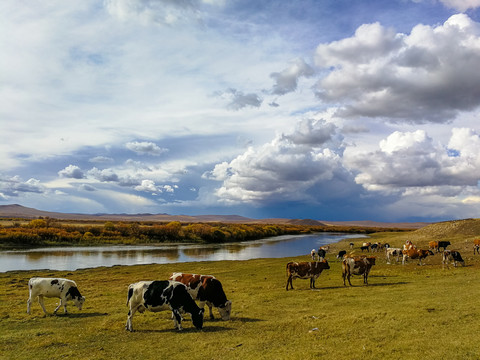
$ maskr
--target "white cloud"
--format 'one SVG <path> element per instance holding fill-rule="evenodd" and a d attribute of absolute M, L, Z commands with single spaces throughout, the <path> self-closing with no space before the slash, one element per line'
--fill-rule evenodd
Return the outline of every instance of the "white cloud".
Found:
<path fill-rule="evenodd" d="M 85 177 L 85 176 L 81 168 L 75 165 L 69 165 L 64 169 L 59 171 L 58 174 L 59 176 L 68 178 L 81 179 Z"/>
<path fill-rule="evenodd" d="M 338 172 L 344 171 L 341 164 L 341 148 L 331 140 L 335 137 L 336 127 L 321 121 L 308 120 L 301 123 L 293 133 L 285 135 L 280 135 L 270 142 L 258 148 L 250 147 L 247 151 L 230 162 L 224 162 L 216 165 L 213 171 L 209 174 L 210 178 L 224 182 L 216 194 L 225 201 L 257 202 L 262 201 L 270 202 L 291 200 L 295 201 L 307 199 L 306 191 L 322 182 L 332 181 Z M 305 129 L 311 130 L 311 134 L 306 134 Z"/>
<path fill-rule="evenodd" d="M 39 179 L 31 178 L 25 181 L 18 176 L 11 177 L 0 177 L 0 192 L 3 198 L 15 197 L 20 196 L 26 193 L 36 193 L 41 194 L 46 192 L 48 190 L 40 183 Z"/>
<path fill-rule="evenodd" d="M 271 73 L 270 75 L 275 81 L 273 88 L 272 93 L 278 95 L 282 95 L 296 90 L 298 83 L 300 77 L 309 77 L 314 75 L 314 69 L 303 60 L 305 59 L 298 58 L 291 62 L 291 64 L 289 67 L 278 73 L 278 72 Z"/>
<path fill-rule="evenodd" d="M 480 26 L 465 14 L 458 14 L 449 18 L 444 24 L 436 26 L 419 25 L 414 27 L 409 35 L 395 32 L 376 23 L 359 27 L 353 37 L 334 42 L 319 45 L 316 52 L 316 64 L 321 67 L 332 69 L 317 83 L 317 93 L 320 99 L 327 102 L 339 103 L 341 107 L 336 115 L 350 117 L 379 117 L 394 121 L 406 121 L 412 123 L 422 123 L 427 122 L 444 123 L 455 117 L 459 112 L 472 110 L 480 106 L 480 73 L 476 69 L 480 68 Z"/>
<path fill-rule="evenodd" d="M 156 156 L 158 156 L 168 151 L 168 149 L 162 148 L 155 144 L 151 142 L 130 142 L 126 144 L 126 147 L 130 150 L 137 153 L 138 154 L 146 154 Z"/>
<path fill-rule="evenodd" d="M 463 12 L 469 9 L 474 9 L 480 7 L 480 0 L 440 0 L 444 5 L 450 8 Z"/>
<path fill-rule="evenodd" d="M 437 143 L 422 130 L 411 132 L 395 132 L 380 142 L 379 149 L 373 152 L 360 153 L 354 148 L 346 148 L 345 153 L 345 164 L 353 171 L 358 173 L 355 179 L 357 183 L 372 191 L 379 191 L 387 193 L 395 192 L 406 194 L 408 189 L 418 189 L 417 192 L 445 191 L 452 192 L 447 196 L 457 195 L 467 188 L 476 188 L 480 178 L 480 161 L 476 155 L 480 150 L 480 137 L 471 129 L 454 129 L 448 146 Z M 451 156 L 450 150 L 455 150 L 455 156 Z"/>
<path fill-rule="evenodd" d="M 239 110 L 246 107 L 251 107 L 258 108 L 262 103 L 263 99 L 255 93 L 251 93 L 245 94 L 241 91 L 231 88 L 225 91 L 221 92 L 216 92 L 215 95 L 219 97 L 228 101 L 227 108 L 233 110 Z"/>

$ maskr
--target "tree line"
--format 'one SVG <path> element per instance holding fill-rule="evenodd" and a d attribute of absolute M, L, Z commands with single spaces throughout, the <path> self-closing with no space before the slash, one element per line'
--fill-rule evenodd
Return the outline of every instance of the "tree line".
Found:
<path fill-rule="evenodd" d="M 159 222 L 97 221 L 84 222 L 80 221 L 76 222 L 66 221 L 49 218 L 39 218 L 34 220 L 18 219 L 12 219 L 10 224 L 4 219 L 0 228 L 0 243 L 3 247 L 65 245 L 127 244 L 176 243 L 182 242 L 195 243 L 220 243 L 252 240 L 283 235 L 289 235 L 308 234 L 318 232 L 341 232 L 365 234 L 382 231 L 402 231 L 406 229 L 395 229 L 337 226 L 317 226 L 282 224 L 262 224 L 256 223 L 248 224 L 226 223 L 183 223 L 176 221 L 164 223 Z"/>

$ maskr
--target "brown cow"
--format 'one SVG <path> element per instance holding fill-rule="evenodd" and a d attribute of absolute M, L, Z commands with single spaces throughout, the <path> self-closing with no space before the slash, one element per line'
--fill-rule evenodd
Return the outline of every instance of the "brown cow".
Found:
<path fill-rule="evenodd" d="M 480 251 L 480 239 L 474 239 L 474 256 L 476 251 L 478 255 L 479 253 L 480 255 L 479 249 Z"/>
<path fill-rule="evenodd" d="M 178 272 L 172 274 L 169 280 L 178 281 L 186 285 L 188 293 L 192 296 L 192 298 L 199 301 L 199 306 L 202 310 L 206 303 L 209 309 L 210 319 L 214 319 L 212 310 L 212 306 L 217 308 L 220 314 L 221 318 L 225 321 L 230 319 L 232 303 L 226 296 L 222 286 L 221 282 L 211 275 L 207 275 L 191 274 Z"/>
<path fill-rule="evenodd" d="M 428 256 L 430 255 L 434 255 L 434 254 L 431 250 L 427 250 L 414 248 L 411 248 L 407 250 L 403 250 L 403 255 L 402 264 L 405 264 L 405 262 L 408 258 L 415 259 L 419 259 L 419 265 L 422 265 L 422 259 L 424 259 Z"/>
<path fill-rule="evenodd" d="M 346 287 L 345 279 L 348 279 L 349 285 L 352 286 L 350 279 L 351 275 L 363 275 L 364 284 L 368 284 L 368 275 L 372 267 L 375 263 L 376 257 L 372 256 L 366 257 L 359 256 L 361 257 L 346 257 L 342 262 L 342 274 L 344 285 Z"/>
<path fill-rule="evenodd" d="M 310 279 L 310 288 L 315 288 L 315 281 L 319 276 L 324 269 L 330 269 L 327 259 L 322 261 L 312 262 L 291 262 L 287 263 L 286 268 L 288 278 L 287 281 L 286 290 L 288 291 L 289 283 L 292 290 L 293 288 L 293 278 Z"/>
<path fill-rule="evenodd" d="M 438 241 L 430 241 L 429 244 L 429 249 L 433 251 L 434 250 L 435 252 L 439 252 L 439 245 Z"/>

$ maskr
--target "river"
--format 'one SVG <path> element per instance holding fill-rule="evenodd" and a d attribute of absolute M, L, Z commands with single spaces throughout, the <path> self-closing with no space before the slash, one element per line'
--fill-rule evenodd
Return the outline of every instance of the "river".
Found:
<path fill-rule="evenodd" d="M 41 269 L 58 270 L 73 270 L 103 266 L 172 263 L 201 261 L 244 260 L 259 258 L 275 258 L 304 255 L 308 255 L 312 249 L 347 238 L 359 238 L 365 236 L 357 234 L 319 233 L 318 234 L 300 235 L 294 236 L 288 235 L 253 241 L 219 244 L 177 244 L 146 246 L 104 246 L 82 247 L 53 247 L 22 250 L 0 251 L 0 272 L 19 270 L 37 270 Z"/>

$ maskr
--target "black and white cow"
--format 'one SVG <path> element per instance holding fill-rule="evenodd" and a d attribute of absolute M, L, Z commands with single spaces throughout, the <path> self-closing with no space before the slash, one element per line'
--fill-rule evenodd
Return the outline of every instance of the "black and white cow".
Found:
<path fill-rule="evenodd" d="M 44 305 L 44 297 L 53 298 L 60 298 L 60 303 L 53 312 L 55 314 L 63 304 L 65 314 L 67 311 L 67 301 L 72 300 L 75 305 L 81 310 L 85 299 L 80 293 L 75 282 L 71 280 L 62 278 L 45 278 L 35 277 L 30 279 L 28 283 L 29 291 L 29 298 L 27 301 L 27 313 L 30 314 L 32 300 L 38 296 L 38 301 L 46 316 L 47 312 Z"/>
<path fill-rule="evenodd" d="M 336 257 L 338 257 L 336 258 L 342 260 L 345 255 L 346 255 L 346 251 L 344 250 L 343 250 L 339 251 L 339 252 Z"/>
<path fill-rule="evenodd" d="M 442 258 L 442 263 L 448 265 L 449 261 L 453 262 L 454 267 L 457 267 L 457 263 L 461 263 L 463 267 L 464 265 L 465 267 L 465 262 L 461 255 L 458 251 L 450 250 L 444 250 Z"/>
<path fill-rule="evenodd" d="M 142 313 L 146 310 L 157 312 L 167 310 L 172 310 L 174 322 L 174 327 L 179 330 L 183 330 L 181 323 L 182 318 L 180 313 L 185 312 L 191 314 L 193 325 L 200 330 L 203 326 L 203 318 L 204 310 L 199 308 L 187 290 L 185 285 L 176 281 L 164 280 L 162 281 L 142 281 L 129 285 L 128 290 L 127 306 L 129 306 L 129 310 L 126 325 L 126 330 L 133 331 L 132 319 L 134 314 L 138 311 Z"/>

